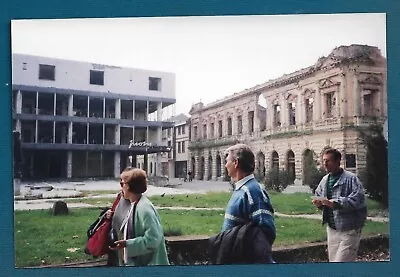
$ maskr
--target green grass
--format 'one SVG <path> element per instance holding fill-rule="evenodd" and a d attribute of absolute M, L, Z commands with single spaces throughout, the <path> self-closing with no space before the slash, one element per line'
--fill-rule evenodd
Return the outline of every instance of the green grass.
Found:
<path fill-rule="evenodd" d="M 44 260 L 44 264 L 55 264 L 79 261 L 94 260 L 83 252 L 86 241 L 86 230 L 99 214 L 100 210 L 95 208 L 85 208 L 83 209 L 70 209 L 70 214 L 63 216 L 52 216 L 48 210 L 20 211 L 15 211 L 15 245 L 16 267 L 39 266 Z M 159 211 L 165 233 L 184 235 L 215 235 L 221 230 L 223 219 L 223 211 L 203 211 L 163 210 Z M 279 246 L 318 241 L 326 240 L 325 227 L 321 226 L 321 220 L 314 220 L 291 218 L 285 218 L 276 216 L 277 238 L 274 246 Z M 368 222 L 363 231 L 363 235 L 381 233 L 388 234 L 388 223 Z M 68 249 L 76 249 L 76 252 L 69 252 Z"/>
<path fill-rule="evenodd" d="M 158 196 L 153 196 L 149 197 L 155 206 L 164 207 L 178 206 L 187 207 L 220 208 L 224 210 L 230 198 L 231 193 L 220 192 L 220 193 L 195 194 L 171 195 L 166 194 L 164 197 Z M 313 206 L 311 202 L 311 194 L 303 193 L 285 194 L 273 192 L 269 193 L 275 211 L 286 214 L 318 214 L 321 212 Z M 115 198 L 105 198 L 83 199 L 75 198 L 66 200 L 67 203 L 85 203 L 98 206 L 111 206 Z M 368 214 L 370 216 L 374 216 L 382 213 L 383 207 L 376 201 L 369 199 L 367 200 Z"/>
<path fill-rule="evenodd" d="M 158 196 L 153 196 L 149 197 L 149 198 L 155 206 L 159 206 L 163 207 L 170 206 L 196 207 L 225 208 L 230 198 L 231 193 L 207 193 L 205 194 L 196 194 L 170 195 L 166 194 L 164 197 Z"/>

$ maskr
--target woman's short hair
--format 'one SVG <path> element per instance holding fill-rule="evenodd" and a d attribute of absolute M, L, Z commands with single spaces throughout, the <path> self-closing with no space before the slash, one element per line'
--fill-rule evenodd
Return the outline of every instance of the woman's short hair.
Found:
<path fill-rule="evenodd" d="M 120 176 L 121 179 L 125 181 L 128 185 L 130 191 L 134 193 L 144 193 L 147 189 L 147 175 L 145 171 L 141 169 L 137 168 L 124 169 Z"/>

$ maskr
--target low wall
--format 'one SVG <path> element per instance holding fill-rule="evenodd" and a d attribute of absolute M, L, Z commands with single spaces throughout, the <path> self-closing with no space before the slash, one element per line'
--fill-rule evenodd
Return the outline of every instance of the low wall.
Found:
<path fill-rule="evenodd" d="M 171 264 L 176 265 L 198 265 L 207 264 L 210 256 L 209 251 L 208 237 L 200 236 L 195 237 L 167 237 L 166 240 L 168 254 Z M 326 242 L 320 242 L 282 247 L 277 247 L 273 248 L 273 258 L 278 263 L 298 263 L 321 262 L 327 262 L 328 260 Z M 389 238 L 386 234 L 366 237 L 361 239 L 358 256 L 363 256 L 369 253 L 379 250 L 389 251 Z"/>

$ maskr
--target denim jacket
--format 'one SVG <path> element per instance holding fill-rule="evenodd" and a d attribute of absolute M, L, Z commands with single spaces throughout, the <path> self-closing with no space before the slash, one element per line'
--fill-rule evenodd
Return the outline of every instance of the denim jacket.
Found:
<path fill-rule="evenodd" d="M 366 220 L 367 214 L 366 202 L 364 192 L 364 187 L 356 175 L 344 169 L 342 174 L 336 183 L 333 185 L 332 198 L 337 204 L 333 208 L 334 219 L 336 230 L 341 231 L 347 231 L 362 228 L 364 225 Z M 315 191 L 315 196 L 320 196 L 327 197 L 327 186 L 329 174 L 328 174 L 323 177 Z M 328 222 L 328 208 L 323 205 L 323 224 Z"/>

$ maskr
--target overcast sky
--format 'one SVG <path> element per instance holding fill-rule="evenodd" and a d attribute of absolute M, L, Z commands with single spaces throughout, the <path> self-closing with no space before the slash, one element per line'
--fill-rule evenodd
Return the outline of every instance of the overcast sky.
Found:
<path fill-rule="evenodd" d="M 386 58 L 386 14 L 331 14 L 324 15 L 247 16 L 134 18 L 47 20 L 24 20 L 12 21 L 12 52 L 120 66 L 172 72 L 176 74 L 176 114 L 189 112 L 191 105 L 201 100 L 205 104 L 209 103 L 245 89 L 314 64 L 320 56 L 327 56 L 337 45 L 364 44 L 377 46 Z"/>

